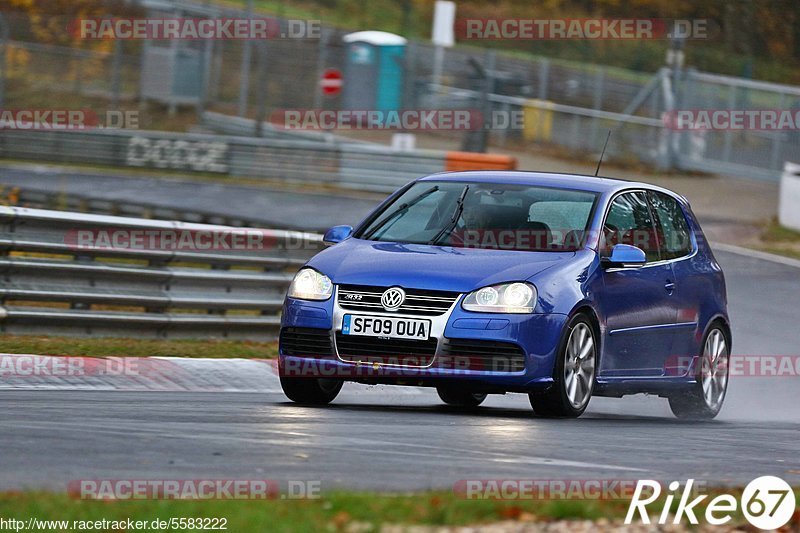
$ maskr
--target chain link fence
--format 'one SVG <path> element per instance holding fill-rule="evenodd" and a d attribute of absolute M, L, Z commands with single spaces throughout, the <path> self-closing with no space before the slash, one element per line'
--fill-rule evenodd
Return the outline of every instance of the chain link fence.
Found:
<path fill-rule="evenodd" d="M 437 72 L 435 48 L 429 42 L 409 41 L 395 76 L 400 76 L 400 109 L 468 108 L 481 110 L 490 125 L 486 134 L 491 146 L 526 150 L 552 145 L 582 158 L 599 153 L 608 130 L 614 131 L 608 150 L 609 159 L 621 162 L 642 162 L 662 169 L 677 168 L 777 180 L 785 160 L 800 160 L 799 131 L 670 131 L 664 124 L 664 114 L 680 109 L 800 109 L 800 88 L 689 71 L 676 73 L 665 69 L 655 74 L 507 53 L 462 44 L 445 50 L 441 70 Z M 3 75 L 8 86 L 27 87 L 32 94 L 55 94 L 108 99 L 112 108 L 122 101 L 159 102 L 172 112 L 187 105 L 198 110 L 198 117 L 209 110 L 231 118 L 229 126 L 219 122 L 206 130 L 224 133 L 236 130 L 238 135 L 269 135 L 262 126 L 276 109 L 342 109 L 347 105 L 345 96 L 323 96 L 318 86 L 323 70 L 334 67 L 348 74 L 349 53 L 343 37 L 348 31 L 323 25 L 320 38 L 192 41 L 115 41 L 111 49 L 103 52 L 10 41 L 5 43 Z M 173 0 L 151 5 L 150 17 L 247 17 L 246 11 Z M 468 132 L 452 131 L 441 133 L 461 142 L 464 149 L 471 149 Z M 495 122 L 494 115 L 519 116 L 516 127 Z M 375 80 L 350 78 L 344 80 L 344 91 Z M 252 132 L 240 131 L 241 119 L 251 119 L 257 126 Z M 15 107 L 15 102 L 6 97 L 5 107 Z"/>
<path fill-rule="evenodd" d="M 762 130 L 758 129 L 695 130 L 678 132 L 673 140 L 677 154 L 676 163 L 682 169 L 722 173 L 778 180 L 785 161 L 800 161 L 800 125 L 793 129 Z M 682 82 L 678 96 L 680 108 L 691 110 L 700 109 L 761 110 L 791 110 L 795 116 L 800 116 L 800 88 L 689 71 Z"/>

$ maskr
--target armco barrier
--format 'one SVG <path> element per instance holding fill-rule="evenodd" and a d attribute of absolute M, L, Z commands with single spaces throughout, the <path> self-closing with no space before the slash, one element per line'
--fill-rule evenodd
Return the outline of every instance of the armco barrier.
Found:
<path fill-rule="evenodd" d="M 203 128 L 214 133 L 233 136 L 256 137 L 256 121 L 248 118 L 207 111 L 202 113 L 201 119 Z M 281 129 L 268 122 L 263 122 L 261 126 L 260 137 L 288 140 L 303 140 L 331 144 L 375 144 L 370 142 L 343 137 L 329 132 L 325 132 Z"/>
<path fill-rule="evenodd" d="M 319 184 L 381 192 L 391 192 L 414 178 L 449 169 L 453 161 L 469 159 L 468 169 L 508 168 L 512 158 L 432 150 L 396 151 L 381 145 L 366 143 L 335 143 L 274 137 L 260 138 L 134 130 L 81 130 L 61 131 L 0 129 L 0 157 L 28 160 L 170 170 L 193 173 L 230 175 Z"/>
<path fill-rule="evenodd" d="M 233 337 L 257 339 L 275 338 L 279 323 L 279 313 L 284 295 L 294 271 L 321 247 L 320 235 L 280 230 L 252 229 L 0 206 L 0 271 L 4 275 L 0 287 L 0 328 L 5 333 L 170 337 Z M 170 246 L 135 244 L 137 236 L 154 235 L 159 239 L 192 236 L 227 235 L 231 232 L 256 234 L 246 249 L 220 245 L 231 240 L 201 241 L 212 247 Z M 123 235 L 121 241 L 102 240 L 100 235 Z M 79 235 L 95 236 L 89 241 Z"/>
<path fill-rule="evenodd" d="M 239 227 L 260 227 L 263 221 L 249 219 L 239 216 L 227 216 L 214 212 L 176 207 L 170 207 L 148 203 L 136 198 L 126 201 L 95 198 L 88 192 L 81 194 L 68 194 L 57 191 L 34 190 L 18 186 L 0 186 L 0 202 L 12 206 L 83 213 L 89 213 L 152 219 L 171 220 L 185 222 L 221 225 Z M 294 229 L 284 226 L 274 226 L 274 229 Z"/>

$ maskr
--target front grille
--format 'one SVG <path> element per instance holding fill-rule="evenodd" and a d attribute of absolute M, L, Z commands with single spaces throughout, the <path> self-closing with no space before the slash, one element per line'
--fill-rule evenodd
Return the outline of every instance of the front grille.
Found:
<path fill-rule="evenodd" d="M 309 328 L 298 328 L 290 327 L 281 329 L 279 341 L 280 349 L 284 355 L 299 356 L 325 356 L 329 357 L 333 356 L 333 351 L 331 340 L 330 331 L 325 329 Z"/>
<path fill-rule="evenodd" d="M 410 315 L 423 316 L 438 316 L 446 313 L 458 297 L 459 293 L 444 291 L 413 289 L 405 289 L 406 299 L 396 312 Z M 351 285 L 340 285 L 338 291 L 338 303 L 341 308 L 350 310 L 369 311 L 384 311 L 381 301 L 382 294 L 389 287 L 382 287 Z"/>
<path fill-rule="evenodd" d="M 433 362 L 437 346 L 437 340 L 434 338 L 426 340 L 392 339 L 384 339 L 376 337 L 372 337 L 345 335 L 337 331 L 336 336 L 337 350 L 340 358 L 345 361 L 356 362 L 391 364 L 403 366 L 429 366 Z"/>
<path fill-rule="evenodd" d="M 518 372 L 525 369 L 525 353 L 518 345 L 506 342 L 465 339 L 447 339 L 444 343 L 438 366 L 445 368 L 452 368 L 466 370 L 492 371 L 503 372 Z"/>

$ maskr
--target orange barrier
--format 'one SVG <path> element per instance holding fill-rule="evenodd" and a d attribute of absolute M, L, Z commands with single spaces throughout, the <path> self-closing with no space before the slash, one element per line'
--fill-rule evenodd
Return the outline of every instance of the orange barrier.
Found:
<path fill-rule="evenodd" d="M 475 170 L 513 170 L 517 168 L 517 159 L 508 155 L 476 153 L 470 152 L 451 151 L 446 153 L 445 170 L 450 171 Z"/>

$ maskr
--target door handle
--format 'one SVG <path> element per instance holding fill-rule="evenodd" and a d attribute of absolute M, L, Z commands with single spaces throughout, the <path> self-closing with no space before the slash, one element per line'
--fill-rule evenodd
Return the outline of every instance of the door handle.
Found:
<path fill-rule="evenodd" d="M 669 280 L 665 283 L 664 289 L 669 293 L 671 293 L 674 291 L 675 287 L 675 283 Z"/>

